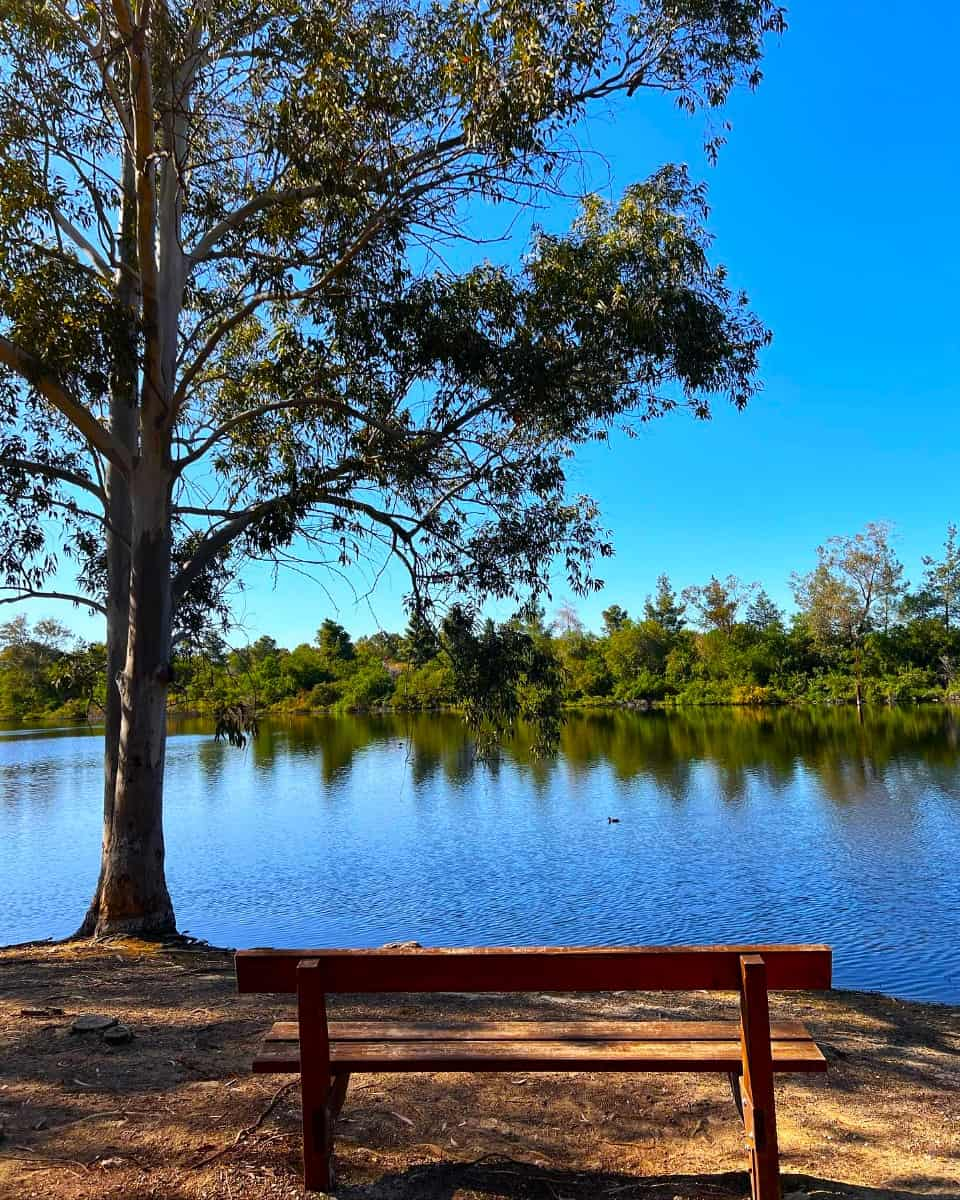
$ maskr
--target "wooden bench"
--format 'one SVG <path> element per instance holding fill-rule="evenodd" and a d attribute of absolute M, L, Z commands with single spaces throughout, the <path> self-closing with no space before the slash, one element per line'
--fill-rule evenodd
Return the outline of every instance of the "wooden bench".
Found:
<path fill-rule="evenodd" d="M 830 988 L 831 949 L 822 945 L 735 945 L 695 947 L 525 948 L 334 950 L 246 950 L 235 955 L 239 992 L 297 995 L 298 1020 L 275 1023 L 252 1067 L 258 1073 L 301 1073 L 305 1188 L 330 1190 L 333 1128 L 353 1072 L 470 1072 L 515 1071 L 719 1072 L 727 1074 L 745 1131 L 754 1200 L 781 1200 L 773 1080 L 775 1072 L 824 1072 L 828 1064 L 805 1027 L 799 1022 L 769 1023 L 768 990 Z M 739 992 L 740 1021 L 488 1021 L 457 1024 L 380 1020 L 327 1021 L 327 994 L 412 993 L 668 991 L 695 989 Z"/>

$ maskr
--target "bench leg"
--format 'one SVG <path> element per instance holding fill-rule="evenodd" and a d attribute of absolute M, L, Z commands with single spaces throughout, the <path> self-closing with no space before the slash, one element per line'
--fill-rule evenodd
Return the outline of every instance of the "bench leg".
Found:
<path fill-rule="evenodd" d="M 350 1073 L 338 1071 L 333 1073 L 331 1081 L 330 1095 L 328 1103 L 329 1120 L 332 1127 L 342 1108 L 347 1092 L 350 1077 Z"/>
<path fill-rule="evenodd" d="M 755 1200 L 780 1200 L 781 1196 L 779 1166 L 776 1157 L 770 1157 L 761 1151 L 752 1151 L 751 1172 L 752 1194 Z"/>
<path fill-rule="evenodd" d="M 728 1074 L 728 1078 L 733 1099 L 739 1116 L 742 1120 L 744 1115 L 743 1100 L 740 1077 L 739 1073 L 732 1072 Z"/>
<path fill-rule="evenodd" d="M 765 1137 L 759 1144 L 751 1148 L 751 1180 L 753 1200 L 781 1200 L 781 1192 L 778 1151 L 776 1139 L 775 1116 L 773 1108 L 764 1111 L 764 1118 L 769 1113 L 769 1120 L 765 1120 Z"/>
<path fill-rule="evenodd" d="M 743 1056 L 740 1084 L 743 1122 L 749 1148 L 752 1200 L 781 1200 L 778 1145 L 765 966 L 760 956 L 741 956 L 741 1037 Z"/>
<path fill-rule="evenodd" d="M 301 1074 L 304 1181 L 305 1190 L 327 1192 L 333 1188 L 331 1167 L 332 1147 L 331 1124 L 328 1115 L 326 1088 L 315 1088 L 307 1072 Z"/>
<path fill-rule="evenodd" d="M 750 1157 L 751 1200 L 781 1200 L 778 1144 L 775 1107 L 772 1086 L 765 1102 L 761 1104 L 757 1097 L 758 1089 L 751 1095 L 746 1080 L 737 1079 L 734 1089 L 735 1102 L 739 1099 L 738 1108 L 743 1121 Z M 731 1075 L 731 1083 L 736 1079 Z"/>
<path fill-rule="evenodd" d="M 325 1004 L 316 960 L 299 963 L 297 970 L 297 990 L 300 1048 L 304 1181 L 305 1190 L 329 1192 L 332 1187 L 332 1122 L 330 1112 L 332 1077 Z"/>

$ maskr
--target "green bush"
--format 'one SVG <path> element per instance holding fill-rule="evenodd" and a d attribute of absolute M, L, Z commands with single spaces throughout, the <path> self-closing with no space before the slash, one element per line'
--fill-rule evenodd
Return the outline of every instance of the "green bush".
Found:
<path fill-rule="evenodd" d="M 379 663 L 369 663 L 358 670 L 343 682 L 343 695 L 338 706 L 350 710 L 365 710 L 383 703 L 391 697 L 394 689 L 394 681 L 389 672 Z"/>
<path fill-rule="evenodd" d="M 339 682 L 320 682 L 315 685 L 308 694 L 308 700 L 310 707 L 319 708 L 331 707 L 339 703 L 343 694 L 343 685 Z"/>
<path fill-rule="evenodd" d="M 414 710 L 431 709 L 455 703 L 456 699 L 452 671 L 446 660 L 435 659 L 416 669 L 403 672 L 397 680 L 393 700 L 397 707 Z"/>
<path fill-rule="evenodd" d="M 640 669 L 631 678 L 619 681 L 614 688 L 614 698 L 621 702 L 634 702 L 644 700 L 648 701 L 662 699 L 667 691 L 666 679 L 646 669 Z"/>
<path fill-rule="evenodd" d="M 937 684 L 931 672 L 925 671 L 919 668 L 906 668 L 896 673 L 865 681 L 864 689 L 865 697 L 869 702 L 916 702 L 933 701 L 941 698 L 942 690 Z"/>
<path fill-rule="evenodd" d="M 725 705 L 731 703 L 732 689 L 730 683 L 712 680 L 693 680 L 681 688 L 676 694 L 675 701 L 678 705 Z"/>
<path fill-rule="evenodd" d="M 762 686 L 755 684 L 741 684 L 733 687 L 730 697 L 730 702 L 735 705 L 762 706 L 780 703 L 782 698 L 773 686 Z"/>

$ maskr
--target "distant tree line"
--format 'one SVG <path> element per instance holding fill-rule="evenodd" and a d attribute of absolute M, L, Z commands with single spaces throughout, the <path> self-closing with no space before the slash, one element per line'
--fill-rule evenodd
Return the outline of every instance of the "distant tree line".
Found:
<path fill-rule="evenodd" d="M 499 626 L 455 605 L 439 623 L 415 612 L 404 632 L 380 632 L 355 639 L 334 619 L 324 619 L 313 641 L 286 650 L 267 635 L 238 650 L 215 638 L 176 662 L 170 703 L 183 709 L 216 712 L 240 706 L 261 711 L 394 708 L 420 710 L 458 705 L 467 710 L 492 694 L 501 696 L 495 708 L 512 719 L 530 714 L 549 720 L 558 698 L 576 704 L 752 704 L 945 700 L 960 694 L 960 550 L 957 527 L 950 525 L 940 554 L 924 557 L 922 580 L 911 588 L 893 547 L 891 526 L 878 521 L 854 536 L 834 537 L 818 548 L 813 570 L 790 577 L 797 608 L 788 616 L 759 584 L 728 575 L 678 590 L 664 573 L 638 613 L 613 603 L 604 611 L 601 631 L 586 630 L 574 609 L 563 604 L 550 621 L 539 606 Z M 0 718 L 82 717 L 102 704 L 104 646 L 72 641 L 68 629 L 53 620 L 30 625 L 22 616 L 0 627 Z"/>
<path fill-rule="evenodd" d="M 75 640 L 70 630 L 59 621 L 44 619 L 31 625 L 23 614 L 0 626 L 0 720 L 18 720 L 49 717 L 68 719 L 84 719 L 92 709 L 102 711 L 104 696 L 105 647 L 101 644 Z"/>

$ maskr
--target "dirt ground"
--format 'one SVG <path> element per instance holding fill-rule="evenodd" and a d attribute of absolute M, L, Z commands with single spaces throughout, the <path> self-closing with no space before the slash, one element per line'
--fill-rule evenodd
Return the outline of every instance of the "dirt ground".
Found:
<path fill-rule="evenodd" d="M 0 1197 L 4 1200 L 214 1200 L 271 1200 L 301 1196 L 297 1079 L 251 1075 L 248 1067 L 263 1029 L 292 1010 L 271 998 L 236 996 L 230 953 L 202 948 L 161 948 L 137 942 L 29 946 L 0 951 Z M 682 1200 L 740 1198 L 748 1193 L 741 1133 L 724 1076 L 505 1073 L 498 1075 L 395 1075 L 354 1077 L 337 1130 L 338 1200 Z M 902 1200 L 915 1196 L 960 1196 L 960 1020 L 955 1008 L 907 1003 L 868 994 L 838 992 L 826 995 L 777 994 L 772 1004 L 773 1017 L 805 1019 L 832 1064 L 827 1076 L 780 1076 L 778 1105 L 785 1196 L 815 1200 Z M 607 1016 L 712 1017 L 727 1015 L 732 1001 L 714 994 L 613 994 L 598 997 L 445 997 L 339 1003 L 338 1014 L 533 1017 Z M 84 1012 L 116 1016 L 135 1033 L 131 1043 L 111 1048 L 95 1034 L 71 1034 L 71 1021 Z"/>

